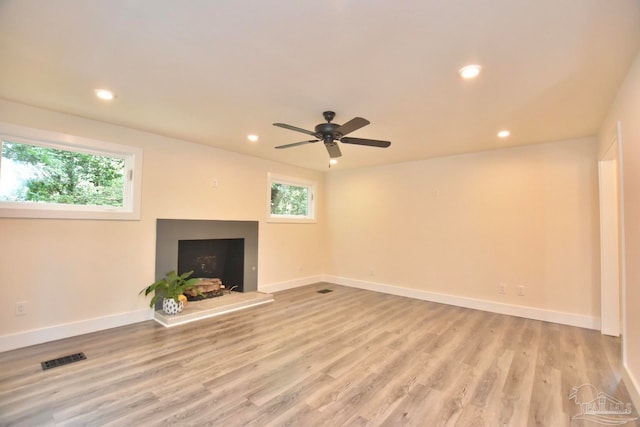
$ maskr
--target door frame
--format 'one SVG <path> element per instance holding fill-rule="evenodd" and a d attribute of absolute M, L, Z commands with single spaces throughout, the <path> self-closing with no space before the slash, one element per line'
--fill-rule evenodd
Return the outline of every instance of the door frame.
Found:
<path fill-rule="evenodd" d="M 625 294 L 624 273 L 624 258 L 622 194 L 622 172 L 621 125 L 619 121 L 611 138 L 609 147 L 598 163 L 599 183 L 601 279 L 601 333 L 614 336 L 624 335 L 626 329 L 624 307 Z"/>

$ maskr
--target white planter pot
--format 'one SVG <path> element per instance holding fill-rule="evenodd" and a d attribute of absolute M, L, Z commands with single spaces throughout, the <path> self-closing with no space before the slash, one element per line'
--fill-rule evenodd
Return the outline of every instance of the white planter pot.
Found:
<path fill-rule="evenodd" d="M 182 301 L 177 302 L 170 298 L 164 298 L 163 300 L 162 307 L 164 312 L 169 315 L 174 315 L 180 313 L 183 309 L 184 306 Z"/>

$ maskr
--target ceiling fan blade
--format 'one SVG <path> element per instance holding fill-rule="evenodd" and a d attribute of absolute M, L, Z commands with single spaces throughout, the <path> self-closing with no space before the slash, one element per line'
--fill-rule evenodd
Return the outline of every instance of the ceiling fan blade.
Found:
<path fill-rule="evenodd" d="M 280 123 L 273 123 L 274 126 L 276 126 L 287 129 L 307 134 L 312 136 L 316 136 L 316 133 L 315 133 L 311 131 L 300 128 L 286 124 Z"/>
<path fill-rule="evenodd" d="M 342 156 L 341 150 L 340 149 L 336 142 L 333 141 L 329 143 L 325 142 L 325 146 L 331 158 L 337 158 Z"/>
<path fill-rule="evenodd" d="M 277 149 L 281 149 L 293 147 L 307 144 L 312 143 L 318 142 L 320 140 L 307 140 L 309 141 L 305 141 L 294 143 L 278 146 L 274 147 Z"/>
<path fill-rule="evenodd" d="M 336 132 L 341 134 L 342 136 L 346 135 L 367 125 L 371 123 L 367 120 L 360 117 L 356 117 L 342 125 L 335 130 Z"/>
<path fill-rule="evenodd" d="M 383 148 L 389 147 L 392 143 L 389 141 L 376 140 L 368 139 L 356 138 L 348 137 L 344 137 L 339 140 L 343 143 L 368 146 Z"/>

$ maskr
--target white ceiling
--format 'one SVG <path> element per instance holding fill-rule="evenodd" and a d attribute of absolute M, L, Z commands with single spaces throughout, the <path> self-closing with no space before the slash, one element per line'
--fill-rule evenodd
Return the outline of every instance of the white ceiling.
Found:
<path fill-rule="evenodd" d="M 321 143 L 275 151 L 274 146 L 310 139 L 307 135 L 275 127 L 271 123 L 282 122 L 310 130 L 323 120 L 322 111 L 335 110 L 337 124 L 361 115 L 372 123 L 349 136 L 393 141 L 389 149 L 341 145 L 343 155 L 337 169 L 385 164 L 508 146 L 595 135 L 618 87 L 640 47 L 640 0 L 318 0 L 312 1 L 294 0 L 0 0 L 0 98 L 94 119 L 314 169 L 327 170 L 328 155 Z M 464 81 L 456 74 L 459 67 L 473 62 L 483 65 L 483 72 L 475 81 Z M 111 88 L 118 97 L 108 104 L 95 98 L 93 90 L 99 87 Z M 513 133 L 507 141 L 497 139 L 496 132 L 505 127 Z M 250 143 L 245 137 L 251 132 L 260 135 L 259 143 Z"/>

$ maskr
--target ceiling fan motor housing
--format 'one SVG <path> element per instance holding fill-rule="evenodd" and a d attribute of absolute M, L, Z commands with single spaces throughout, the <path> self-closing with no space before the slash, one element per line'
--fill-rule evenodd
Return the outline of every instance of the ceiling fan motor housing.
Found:
<path fill-rule="evenodd" d="M 322 123 L 315 126 L 315 130 L 318 137 L 326 141 L 329 136 L 332 139 L 337 139 L 342 135 L 334 131 L 341 126 L 333 123 Z"/>

